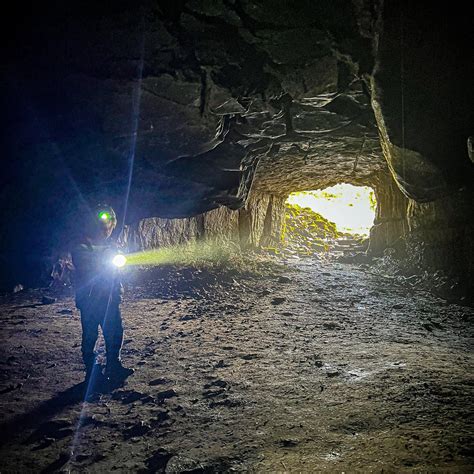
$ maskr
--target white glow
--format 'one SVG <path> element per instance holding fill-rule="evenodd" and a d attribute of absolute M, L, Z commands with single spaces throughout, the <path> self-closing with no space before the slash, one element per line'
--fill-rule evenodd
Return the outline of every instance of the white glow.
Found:
<path fill-rule="evenodd" d="M 375 210 L 371 204 L 371 196 L 374 203 L 374 195 L 373 190 L 369 187 L 358 187 L 347 184 L 341 184 L 321 190 L 291 194 L 287 201 L 291 204 L 296 204 L 302 207 L 308 207 L 334 223 L 339 231 L 355 234 L 368 235 L 373 223 L 375 216 Z"/>
<path fill-rule="evenodd" d="M 124 255 L 118 254 L 113 258 L 112 263 L 119 268 L 124 266 L 126 262 L 126 258 Z"/>

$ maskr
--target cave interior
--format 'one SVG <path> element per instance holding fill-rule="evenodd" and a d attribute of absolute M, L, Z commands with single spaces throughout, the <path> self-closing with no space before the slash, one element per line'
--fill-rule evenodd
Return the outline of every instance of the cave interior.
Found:
<path fill-rule="evenodd" d="M 120 0 L 113 2 L 37 2 L 11 13 L 2 60 L 2 171 L 0 175 L 0 279 L 2 319 L 1 400 L 6 419 L 0 427 L 4 449 L 1 462 L 8 468 L 48 472 L 61 468 L 162 472 L 173 472 L 282 471 L 346 470 L 407 472 L 416 465 L 421 471 L 472 472 L 472 339 L 472 302 L 474 275 L 474 63 L 472 57 L 472 16 L 467 6 L 433 2 L 374 0 Z M 57 257 L 65 254 L 97 201 L 111 204 L 119 217 L 117 236 L 131 253 L 174 246 L 191 241 L 230 242 L 247 254 L 280 246 L 287 198 L 293 192 L 323 189 L 342 183 L 373 188 L 377 200 L 376 215 L 362 263 L 381 261 L 387 255 L 403 262 L 406 287 L 397 286 L 386 272 L 380 278 L 358 266 L 288 266 L 249 281 L 225 274 L 163 269 L 150 285 L 137 286 L 123 305 L 128 334 L 122 353 L 138 369 L 126 386 L 83 404 L 78 317 L 72 297 L 45 299 L 39 289 Z M 416 290 L 420 277 L 446 275 L 444 301 Z M 191 284 L 206 278 L 215 285 L 192 295 Z M 164 295 L 160 285 L 168 277 L 179 295 Z"/>

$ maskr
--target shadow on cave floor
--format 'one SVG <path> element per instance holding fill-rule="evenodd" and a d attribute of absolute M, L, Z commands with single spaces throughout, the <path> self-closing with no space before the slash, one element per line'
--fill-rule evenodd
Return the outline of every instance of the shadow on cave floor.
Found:
<path fill-rule="evenodd" d="M 261 276 L 221 271 L 196 272 L 188 269 L 174 279 L 172 269 L 155 271 L 130 280 L 123 308 L 126 331 L 122 359 L 137 370 L 122 387 L 96 395 L 83 405 L 80 324 L 71 296 L 60 297 L 54 304 L 36 306 L 39 292 L 26 292 L 1 303 L 0 405 L 4 416 L 0 470 L 53 472 L 57 469 L 130 472 L 329 471 L 473 471 L 472 366 L 473 309 L 449 303 L 417 289 L 371 273 L 356 265 L 300 259 L 266 270 Z M 81 414 L 80 429 L 74 434 Z"/>
<path fill-rule="evenodd" d="M 53 434 L 55 423 L 48 423 L 50 419 L 60 414 L 66 407 L 78 404 L 84 400 L 86 389 L 83 383 L 79 383 L 59 393 L 48 400 L 42 402 L 27 412 L 13 417 L 12 419 L 5 423 L 0 424 L 0 446 L 6 445 L 13 439 L 26 432 L 32 429 L 36 430 L 23 442 L 27 444 Z M 14 389 L 14 387 L 9 388 Z"/>

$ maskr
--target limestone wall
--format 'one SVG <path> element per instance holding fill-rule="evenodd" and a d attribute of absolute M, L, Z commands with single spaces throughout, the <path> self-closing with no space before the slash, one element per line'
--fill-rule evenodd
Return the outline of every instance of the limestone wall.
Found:
<path fill-rule="evenodd" d="M 464 189 L 453 195 L 427 203 L 420 203 L 410 200 L 408 210 L 408 223 L 409 227 L 408 242 L 408 252 L 419 267 L 425 268 L 429 270 L 444 270 L 459 275 L 463 280 L 472 281 L 474 274 L 474 223 L 472 217 L 472 204 L 474 197 L 474 192 Z"/>
<path fill-rule="evenodd" d="M 264 245 L 274 245 L 279 241 L 284 215 L 284 197 L 274 195 L 253 193 L 249 198 L 245 207 L 239 210 L 231 210 L 225 207 L 220 207 L 214 210 L 188 218 L 176 219 L 153 218 L 143 219 L 132 225 L 126 226 L 120 238 L 121 242 L 128 247 L 129 251 L 133 251 L 177 245 L 198 240 L 227 241 L 233 242 L 239 245 L 244 249 Z"/>
<path fill-rule="evenodd" d="M 374 189 L 376 195 L 377 203 L 376 215 L 373 226 L 370 232 L 370 237 L 368 253 L 373 256 L 378 256 L 382 254 L 385 248 L 389 247 L 402 250 L 404 240 L 407 230 L 407 213 L 408 199 L 401 192 L 395 182 L 389 174 L 383 173 L 379 173 L 370 184 Z"/>

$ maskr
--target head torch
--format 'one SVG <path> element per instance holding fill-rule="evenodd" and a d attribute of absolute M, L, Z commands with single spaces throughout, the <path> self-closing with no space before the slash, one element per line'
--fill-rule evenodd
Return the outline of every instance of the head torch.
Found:
<path fill-rule="evenodd" d="M 99 212 L 98 216 L 100 220 L 105 222 L 110 220 L 111 216 L 110 213 L 104 211 L 100 211 L 102 212 Z"/>

